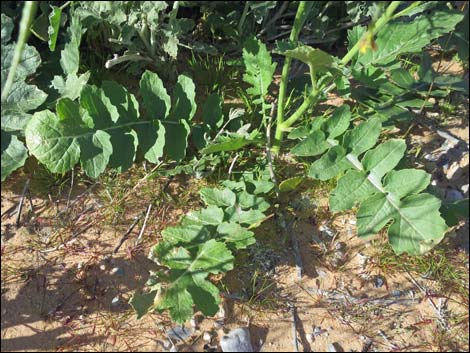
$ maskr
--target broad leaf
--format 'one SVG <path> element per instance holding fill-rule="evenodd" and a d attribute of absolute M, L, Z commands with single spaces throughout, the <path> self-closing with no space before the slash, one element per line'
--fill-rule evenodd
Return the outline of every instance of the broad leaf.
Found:
<path fill-rule="evenodd" d="M 364 66 L 375 65 L 384 65 L 388 64 L 396 59 L 398 55 L 405 53 L 418 53 L 425 46 L 433 40 L 453 30 L 462 19 L 464 15 L 456 11 L 442 10 L 436 10 L 419 16 L 410 21 L 404 21 L 400 19 L 391 22 L 386 25 L 379 31 L 376 41 L 377 51 L 369 51 L 359 57 L 357 62 Z"/>
<path fill-rule="evenodd" d="M 406 149 L 406 144 L 404 140 L 393 139 L 379 145 L 375 148 L 367 152 L 362 160 L 362 164 L 366 170 L 376 175 L 380 179 L 387 173 L 395 168 L 398 163 L 402 158 Z"/>
<path fill-rule="evenodd" d="M 280 53 L 291 58 L 299 60 L 309 65 L 315 72 L 328 71 L 333 65 L 333 57 L 328 54 L 322 50 L 313 48 L 309 46 L 299 45 L 295 49 L 287 50 Z"/>
<path fill-rule="evenodd" d="M 201 188 L 200 193 L 201 197 L 207 205 L 213 205 L 222 207 L 233 206 L 236 201 L 236 196 L 230 189 L 226 188 L 220 190 L 215 188 Z"/>

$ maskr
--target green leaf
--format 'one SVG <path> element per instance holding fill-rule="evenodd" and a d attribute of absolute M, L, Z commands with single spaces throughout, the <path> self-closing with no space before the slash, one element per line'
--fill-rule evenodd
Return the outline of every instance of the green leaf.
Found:
<path fill-rule="evenodd" d="M 437 198 L 429 194 L 410 195 L 401 201 L 392 194 L 377 194 L 361 204 L 357 217 L 358 232 L 360 237 L 366 237 L 378 233 L 385 225 L 391 221 L 393 222 L 389 229 L 389 241 L 394 251 L 398 254 L 406 252 L 411 255 L 415 255 L 422 254 L 428 251 L 443 239 L 447 227 L 443 219 L 440 217 L 439 210 L 441 203 Z"/>
<path fill-rule="evenodd" d="M 359 55 L 358 62 L 364 66 L 375 65 L 385 65 L 390 63 L 396 59 L 398 55 L 405 53 L 417 53 L 421 52 L 422 48 L 435 39 L 446 33 L 452 31 L 455 27 L 463 18 L 463 14 L 456 11 L 444 10 L 436 10 L 419 16 L 410 21 L 404 21 L 400 19 L 392 21 L 383 27 L 377 35 L 376 43 L 377 51 L 369 51 L 363 55 Z"/>
<path fill-rule="evenodd" d="M 253 195 L 245 191 L 241 191 L 237 196 L 238 201 L 238 205 L 243 209 L 251 209 L 258 210 L 262 212 L 266 211 L 270 206 L 268 202 L 262 197 L 259 197 L 255 195 Z"/>
<path fill-rule="evenodd" d="M 85 136 L 79 141 L 81 154 L 80 155 L 80 159 L 81 165 L 87 175 L 93 178 L 97 178 L 105 169 L 113 152 L 113 147 L 111 141 L 111 137 L 106 131 L 97 130 L 94 134 Z"/>
<path fill-rule="evenodd" d="M 173 100 L 172 109 L 170 114 L 169 119 L 179 121 L 182 119 L 188 120 L 192 119 L 195 113 L 197 108 L 195 98 L 195 86 L 193 80 L 188 76 L 184 74 L 179 75 L 177 83 L 173 91 Z"/>
<path fill-rule="evenodd" d="M 21 167 L 24 163 L 28 155 L 27 150 L 22 142 L 18 140 L 17 136 L 12 134 L 12 133 L 1 130 L 1 181 L 3 182 L 6 178 L 9 175 L 15 170 Z"/>
<path fill-rule="evenodd" d="M 250 245 L 255 244 L 256 240 L 254 236 L 254 233 L 248 230 L 237 223 L 231 223 L 225 222 L 220 224 L 217 228 L 217 232 L 221 235 L 221 239 L 225 242 L 234 245 L 235 249 L 242 249 L 246 248 Z"/>
<path fill-rule="evenodd" d="M 64 173 L 72 169 L 75 164 L 79 161 L 80 155 L 80 147 L 78 139 L 83 132 L 83 130 L 77 122 L 77 117 L 71 116 L 67 114 L 62 115 L 60 118 L 49 110 L 45 110 L 34 114 L 27 126 L 25 131 L 27 147 L 32 154 L 52 172 L 57 173 Z"/>
<path fill-rule="evenodd" d="M 322 50 L 313 48 L 309 46 L 299 45 L 295 49 L 287 50 L 280 53 L 288 57 L 299 60 L 309 65 L 315 72 L 328 71 L 333 65 L 333 57 L 328 54 Z"/>
<path fill-rule="evenodd" d="M 142 76 L 140 82 L 140 91 L 145 106 L 147 110 L 147 113 L 151 119 L 165 119 L 168 115 L 171 105 L 170 97 L 167 93 L 162 81 L 157 74 L 146 70 Z"/>
<path fill-rule="evenodd" d="M 362 161 L 364 168 L 374 174 L 380 179 L 387 173 L 395 168 L 396 166 L 403 157 L 406 149 L 406 144 L 404 140 L 392 139 L 381 144 L 366 153 Z"/>
<path fill-rule="evenodd" d="M 426 189 L 429 184 L 431 179 L 431 175 L 422 170 L 410 169 L 404 169 L 397 171 L 392 171 L 385 176 L 384 181 L 384 189 L 389 192 L 401 198 L 413 194 L 417 194 Z"/>
<path fill-rule="evenodd" d="M 219 289 L 214 285 L 210 282 L 205 279 L 206 275 L 205 273 L 200 273 L 198 274 L 193 274 L 192 278 L 194 285 L 189 285 L 188 290 L 192 296 L 195 306 L 199 309 L 206 315 L 210 316 L 214 316 L 219 310 L 219 306 L 220 302 Z"/>
<path fill-rule="evenodd" d="M 247 183 L 254 185 L 254 189 L 249 191 L 256 195 L 269 193 L 274 187 L 274 183 L 268 180 L 254 180 L 251 179 L 247 180 Z"/>
<path fill-rule="evenodd" d="M 165 128 L 165 145 L 164 150 L 168 157 L 173 160 L 178 161 L 182 160 L 186 155 L 187 144 L 187 140 L 190 132 L 190 127 L 186 120 L 182 119 L 178 121 L 163 121 Z"/>
<path fill-rule="evenodd" d="M 345 170 L 351 167 L 351 165 L 348 161 L 346 157 L 346 150 L 342 146 L 338 145 L 329 149 L 327 153 L 325 154 L 318 160 L 313 163 L 310 168 L 308 174 L 312 178 L 322 180 L 326 180 L 330 179 L 334 177 Z"/>
<path fill-rule="evenodd" d="M 348 105 L 344 105 L 338 108 L 337 108 L 331 117 L 325 121 L 324 126 L 325 131 L 328 135 L 328 138 L 332 139 L 341 135 L 348 129 L 350 123 L 351 115 L 350 108 Z"/>
<path fill-rule="evenodd" d="M 61 55 L 60 64 L 66 76 L 70 74 L 77 74 L 79 69 L 79 60 L 80 54 L 79 49 L 81 40 L 82 32 L 82 27 L 79 18 L 75 16 L 71 16 L 71 20 L 70 25 L 67 32 L 69 40 L 65 45 L 63 50 L 61 51 Z"/>
<path fill-rule="evenodd" d="M 293 178 L 289 178 L 283 181 L 279 184 L 279 191 L 282 192 L 287 192 L 295 190 L 300 184 L 304 179 L 303 177 L 291 177 Z"/>
<path fill-rule="evenodd" d="M 210 225 L 217 225 L 222 223 L 224 217 L 224 213 L 222 209 L 218 207 L 210 204 L 207 208 L 197 211 L 193 211 L 188 213 L 182 218 L 181 223 L 183 225 L 193 224 Z"/>
<path fill-rule="evenodd" d="M 233 269 L 233 262 L 234 258 L 230 251 L 226 247 L 225 243 L 218 242 L 214 239 L 212 239 L 200 245 L 199 250 L 196 257 L 189 267 L 191 270 L 196 271 L 201 270 L 208 273 L 217 274 L 221 272 L 226 272 Z"/>
<path fill-rule="evenodd" d="M 59 93 L 62 98 L 69 98 L 73 100 L 77 99 L 80 95 L 83 88 L 84 88 L 90 77 L 91 72 L 87 72 L 78 76 L 75 74 L 71 74 L 67 75 L 65 81 L 62 76 L 55 76 L 51 83 L 52 87 L 54 87 Z"/>
<path fill-rule="evenodd" d="M 14 27 L 14 26 L 13 22 L 11 18 L 2 13 L 1 16 L 1 45 L 5 45 L 6 44 L 10 41 L 12 32 Z M 2 64 L 3 66 L 3 62 L 2 60 Z"/>
<path fill-rule="evenodd" d="M 52 6 L 51 5 L 52 10 L 50 14 L 49 13 L 48 41 L 49 47 L 51 51 L 55 50 L 56 43 L 59 31 L 59 29 L 61 18 L 62 9 L 60 7 Z"/>
<path fill-rule="evenodd" d="M 203 154 L 209 154 L 213 153 L 233 151 L 238 150 L 248 145 L 256 142 L 256 140 L 245 138 L 247 137 L 230 137 L 211 144 L 199 151 Z"/>
<path fill-rule="evenodd" d="M 343 146 L 356 155 L 359 155 L 374 146 L 376 143 L 381 131 L 381 123 L 379 119 L 375 118 L 366 121 L 356 126 L 353 130 L 349 131 L 345 134 L 344 139 Z"/>
<path fill-rule="evenodd" d="M 257 224 L 267 217 L 259 210 L 246 210 L 248 211 L 243 210 L 239 207 L 230 207 L 226 209 L 226 212 L 229 217 L 229 222 L 233 222 L 241 224 L 252 225 Z"/>
<path fill-rule="evenodd" d="M 203 107 L 202 115 L 204 123 L 208 125 L 213 129 L 220 128 L 223 123 L 222 100 L 220 96 L 216 94 L 210 94 L 207 98 Z"/>
<path fill-rule="evenodd" d="M 214 188 L 201 188 L 200 193 L 201 197 L 207 205 L 213 205 L 222 207 L 231 206 L 235 204 L 236 200 L 236 196 L 230 189 L 226 188 L 222 189 L 222 190 Z"/>
<path fill-rule="evenodd" d="M 189 224 L 185 226 L 180 226 L 168 227 L 163 230 L 162 234 L 165 240 L 171 244 L 175 244 L 200 243 L 205 242 L 209 238 L 210 234 L 207 228 L 200 224 Z"/>
<path fill-rule="evenodd" d="M 320 130 L 317 130 L 312 133 L 305 139 L 300 142 L 292 148 L 291 153 L 296 156 L 303 156 L 301 157 L 314 156 L 319 155 L 326 151 L 330 146 L 326 139 L 324 132 Z"/>
<path fill-rule="evenodd" d="M 163 155 L 164 151 L 166 131 L 162 121 L 155 120 L 150 123 L 145 125 L 136 125 L 135 130 L 138 136 L 139 146 L 142 151 L 144 155 L 145 159 L 152 163 L 158 163 Z"/>
<path fill-rule="evenodd" d="M 469 198 L 460 200 L 449 203 L 443 203 L 440 210 L 442 215 L 445 220 L 447 225 L 451 227 L 458 225 L 460 219 L 469 219 Z"/>
<path fill-rule="evenodd" d="M 355 204 L 365 200 L 377 192 L 377 190 L 370 182 L 367 177 L 367 175 L 364 171 L 350 170 L 341 178 L 340 178 L 336 187 L 331 193 L 329 198 L 330 210 L 334 212 L 346 210 L 353 208 Z"/>
<path fill-rule="evenodd" d="M 273 75 L 277 64 L 272 63 L 271 57 L 267 49 L 265 44 L 262 43 L 254 38 L 250 38 L 244 43 L 243 54 L 243 58 L 246 70 L 245 74 L 243 76 L 244 81 L 252 86 L 247 89 L 247 93 L 253 97 L 257 97 L 253 101 L 254 104 L 263 104 L 263 110 L 266 108 L 264 99 L 268 92 L 268 89 L 272 82 Z"/>
<path fill-rule="evenodd" d="M 157 291 L 150 291 L 152 292 L 142 294 L 134 293 L 132 297 L 129 301 L 129 303 L 137 314 L 137 319 L 139 319 L 143 317 L 150 309 L 153 306 L 154 300 L 157 294 Z"/>

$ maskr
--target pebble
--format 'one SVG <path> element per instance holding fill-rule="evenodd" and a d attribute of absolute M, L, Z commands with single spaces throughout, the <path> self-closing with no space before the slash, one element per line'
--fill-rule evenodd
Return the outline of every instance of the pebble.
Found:
<path fill-rule="evenodd" d="M 446 171 L 446 176 L 449 181 L 459 179 L 464 174 L 464 170 L 461 168 L 459 162 L 454 162 Z"/>
<path fill-rule="evenodd" d="M 461 188 L 460 188 L 463 194 L 467 194 L 469 191 L 469 184 L 464 184 L 466 185 L 461 186 Z"/>
<path fill-rule="evenodd" d="M 327 336 L 327 330 L 323 329 L 319 326 L 315 326 L 313 329 L 313 335 L 314 337 L 318 337 L 324 334 Z"/>
<path fill-rule="evenodd" d="M 322 233 L 323 234 L 328 235 L 326 236 L 332 237 L 334 236 L 334 232 L 331 228 L 326 225 L 323 225 L 319 227 L 319 229 Z"/>
<path fill-rule="evenodd" d="M 449 189 L 446 190 L 446 200 L 450 202 L 461 200 L 465 198 L 463 194 L 458 190 L 449 188 Z"/>
<path fill-rule="evenodd" d="M 193 316 L 190 320 L 190 324 L 193 328 L 197 328 L 198 326 L 198 322 L 197 318 Z"/>
<path fill-rule="evenodd" d="M 112 275 L 116 274 L 121 276 L 124 275 L 124 272 L 122 268 L 118 267 L 114 267 L 110 272 L 111 276 Z"/>
<path fill-rule="evenodd" d="M 215 329 L 219 329 L 223 328 L 224 324 L 224 321 L 222 320 L 216 320 L 214 323 L 214 327 Z"/>
<path fill-rule="evenodd" d="M 374 286 L 377 288 L 379 288 L 383 286 L 385 282 L 383 277 L 378 275 L 373 277 Z"/>
<path fill-rule="evenodd" d="M 183 341 L 192 335 L 192 330 L 186 327 L 181 325 L 178 325 L 173 327 L 166 331 L 167 336 L 171 339 L 175 341 Z"/>
<path fill-rule="evenodd" d="M 309 344 L 311 344 L 315 341 L 315 337 L 313 333 L 310 333 L 306 335 L 306 338 Z"/>
<path fill-rule="evenodd" d="M 404 293 L 402 291 L 398 290 L 392 290 L 390 293 L 391 295 L 395 297 L 399 297 L 403 295 Z"/>
<path fill-rule="evenodd" d="M 253 352 L 254 350 L 251 343 L 250 337 L 250 333 L 248 328 L 237 328 L 232 330 L 226 335 L 221 338 L 220 343 L 223 352 Z"/>
<path fill-rule="evenodd" d="M 100 265 L 99 269 L 100 267 L 100 270 L 105 271 L 106 270 L 106 266 L 107 265 L 104 264 Z"/>
<path fill-rule="evenodd" d="M 111 305 L 114 306 L 118 306 L 120 303 L 120 298 L 121 297 L 117 296 L 113 298 L 111 302 Z"/>
<path fill-rule="evenodd" d="M 211 341 L 212 337 L 210 333 L 206 331 L 205 333 L 204 331 L 203 337 L 202 337 L 204 341 L 209 342 Z"/>

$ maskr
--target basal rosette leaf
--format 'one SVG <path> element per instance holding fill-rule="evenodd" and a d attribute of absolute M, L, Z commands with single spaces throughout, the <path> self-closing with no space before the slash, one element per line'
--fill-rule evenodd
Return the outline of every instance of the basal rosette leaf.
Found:
<path fill-rule="evenodd" d="M 192 253 L 183 248 L 170 248 L 164 253 L 160 253 L 158 258 L 163 260 L 162 264 L 170 269 L 170 274 L 166 276 L 162 276 L 162 281 L 158 295 L 158 303 L 154 302 L 156 310 L 163 310 L 168 309 L 173 320 L 181 323 L 190 319 L 193 314 L 193 304 L 206 315 L 213 315 L 217 312 L 220 299 L 218 295 L 218 289 L 206 279 L 209 274 L 215 274 L 228 271 L 233 268 L 233 256 L 224 243 L 211 239 L 198 246 L 197 251 Z"/>
<path fill-rule="evenodd" d="M 1 159 L 2 163 L 1 172 L 1 180 L 4 181 L 8 175 L 23 165 L 28 155 L 27 150 L 22 142 L 18 137 L 22 135 L 27 124 L 31 117 L 30 112 L 36 109 L 46 101 L 47 94 L 35 86 L 24 82 L 27 78 L 35 73 L 41 62 L 40 56 L 37 50 L 32 46 L 25 44 L 19 60 L 11 87 L 6 96 L 2 95 L 1 108 L 2 152 Z M 11 35 L 13 28 L 13 21 L 7 16 L 2 13 L 1 66 L 1 81 L 2 93 L 12 64 L 16 43 L 10 43 Z"/>
<path fill-rule="evenodd" d="M 381 122 L 377 119 L 369 119 L 336 139 L 328 138 L 324 140 L 330 145 L 328 151 L 310 166 L 309 176 L 321 180 L 327 180 L 346 172 L 338 181 L 336 188 L 330 193 L 330 209 L 335 212 L 350 209 L 359 204 L 357 216 L 358 236 L 363 237 L 375 235 L 388 225 L 388 235 L 390 244 L 397 254 L 405 252 L 414 255 L 421 254 L 429 250 L 444 238 L 447 227 L 439 212 L 441 202 L 437 198 L 422 192 L 429 185 L 430 175 L 423 171 L 412 169 L 394 170 L 405 154 L 406 144 L 404 140 L 392 139 L 375 146 L 381 130 Z M 306 147 L 309 135 L 296 146 Z M 322 125 L 321 131 L 325 131 L 327 119 Z M 310 150 L 315 151 L 316 146 L 312 146 Z"/>
<path fill-rule="evenodd" d="M 2 182 L 15 170 L 24 165 L 24 163 L 27 157 L 27 150 L 22 142 L 18 140 L 17 136 L 9 132 L 1 130 L 1 180 Z"/>

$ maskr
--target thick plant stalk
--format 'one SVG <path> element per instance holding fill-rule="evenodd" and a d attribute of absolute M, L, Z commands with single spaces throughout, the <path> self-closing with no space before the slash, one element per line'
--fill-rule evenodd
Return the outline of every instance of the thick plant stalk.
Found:
<path fill-rule="evenodd" d="M 286 58 L 281 79 L 279 94 L 278 116 L 273 149 L 273 153 L 279 153 L 284 131 L 294 124 L 303 114 L 308 108 L 315 104 L 321 90 L 315 90 L 307 97 L 299 108 L 288 119 L 284 121 L 284 103 L 285 91 L 287 83 L 287 77 L 291 60 L 290 58 Z M 384 13 L 377 21 L 370 34 L 374 35 L 386 24 L 392 19 L 397 18 L 393 14 L 401 3 L 401 1 L 392 1 Z M 351 61 L 357 54 L 360 48 L 360 40 L 348 52 L 340 62 L 344 65 Z M 415 7 L 415 2 L 398 14 L 405 15 L 407 11 Z M 324 91 L 326 92 L 330 91 L 335 86 L 332 84 Z M 283 72 L 285 68 L 287 72 Z"/>
<path fill-rule="evenodd" d="M 38 1 L 26 1 L 23 8 L 22 16 L 20 24 L 18 40 L 16 44 L 11 66 L 1 96 L 2 101 L 7 97 L 11 89 L 12 84 L 13 84 L 17 68 L 20 61 L 24 46 L 29 36 L 30 32 L 30 27 L 35 15 L 38 5 Z"/>
<path fill-rule="evenodd" d="M 277 122 L 277 126 L 275 135 L 274 144 L 271 151 L 275 154 L 279 153 L 280 145 L 280 141 L 282 138 L 282 131 L 278 127 L 283 123 L 284 119 L 285 102 L 288 77 L 292 59 L 286 56 L 284 63 L 282 71 L 278 99 Z M 290 36 L 290 41 L 297 45 L 299 35 L 307 16 L 308 12 L 306 8 L 306 1 L 301 1 L 299 4 Z"/>

